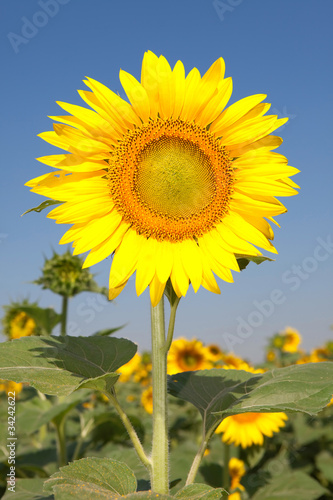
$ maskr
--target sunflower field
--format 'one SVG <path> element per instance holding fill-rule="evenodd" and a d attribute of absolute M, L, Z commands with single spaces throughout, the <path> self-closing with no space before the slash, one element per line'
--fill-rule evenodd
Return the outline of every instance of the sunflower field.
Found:
<path fill-rule="evenodd" d="M 152 357 L 150 352 L 137 352 L 133 343 L 119 338 L 122 332 L 116 327 L 85 338 L 67 337 L 64 345 L 51 333 L 55 327 L 65 328 L 64 315 L 25 300 L 5 306 L 2 332 L 9 338 L 2 346 L 0 361 L 2 368 L 6 363 L 5 355 L 15 348 L 17 365 L 24 359 L 26 374 L 12 366 L 11 373 L 29 380 L 30 384 L 4 380 L 0 381 L 1 415 L 1 494 L 4 499 L 39 499 L 66 498 L 66 484 L 71 496 L 79 493 L 81 481 L 86 481 L 87 492 L 83 498 L 113 498 L 114 488 L 120 494 L 130 493 L 131 488 L 144 493 L 151 489 L 149 474 L 138 459 L 118 408 L 126 408 L 127 417 L 144 449 L 149 453 L 152 439 Z M 325 392 L 325 387 L 312 391 L 310 379 L 306 397 L 313 408 L 305 412 L 258 412 L 234 413 L 222 420 L 206 445 L 192 486 L 185 484 L 195 456 L 202 443 L 202 422 L 212 411 L 208 403 L 196 400 L 195 393 L 202 396 L 203 380 L 209 382 L 204 388 L 217 396 L 222 389 L 234 397 L 241 396 L 240 381 L 251 384 L 270 373 L 284 373 L 285 380 L 297 376 L 294 367 L 325 366 L 333 361 L 333 342 L 319 347 L 308 353 L 302 350 L 300 332 L 290 327 L 270 337 L 262 363 L 254 366 L 230 352 L 224 352 L 219 345 L 206 344 L 199 339 L 176 338 L 171 344 L 167 357 L 167 372 L 169 376 L 169 402 L 170 493 L 177 498 L 228 498 L 233 500 L 258 499 L 333 499 L 333 406 L 330 402 L 314 417 L 313 410 L 321 405 L 320 391 Z M 60 295 L 68 298 L 84 291 L 105 294 L 105 290 L 98 287 L 89 270 L 81 270 L 82 260 L 67 253 L 46 259 L 41 277 L 35 283 Z M 115 348 L 118 342 L 127 354 L 110 364 L 131 359 L 115 370 L 118 409 L 113 406 L 105 393 L 86 382 L 80 390 L 69 390 L 68 374 L 76 376 L 85 372 L 79 358 L 98 364 L 96 347 Z M 53 349 L 53 355 L 38 364 L 45 368 L 54 368 L 62 358 L 63 376 L 58 389 L 46 371 L 41 379 L 28 374 L 28 364 L 36 364 L 23 343 L 29 337 L 35 350 Z M 108 477 L 106 460 L 112 462 L 115 468 L 115 476 L 101 482 L 99 476 Z M 16 481 L 15 493 L 10 490 L 11 465 L 15 463 Z M 9 422 L 8 412 L 14 394 L 16 405 Z M 73 472 L 73 477 L 59 474 L 59 466 Z M 15 428 L 15 440 L 7 440 L 8 431 Z M 15 443 L 15 458 L 13 460 L 9 443 Z M 302 385 L 307 383 L 305 371 L 299 379 Z M 295 405 L 305 404 L 300 401 L 295 390 Z M 84 468 L 75 470 L 75 464 L 82 464 Z M 218 374 L 219 388 L 213 383 Z M 124 478 L 133 480 L 124 486 Z"/>

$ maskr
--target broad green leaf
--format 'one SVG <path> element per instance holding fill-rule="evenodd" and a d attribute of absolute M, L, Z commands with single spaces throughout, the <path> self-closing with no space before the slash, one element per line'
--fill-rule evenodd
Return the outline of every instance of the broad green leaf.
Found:
<path fill-rule="evenodd" d="M 323 474 L 326 479 L 333 483 L 333 454 L 328 451 L 322 450 L 316 457 L 315 461 L 318 468 Z"/>
<path fill-rule="evenodd" d="M 36 323 L 39 328 L 41 328 L 43 334 L 51 334 L 53 329 L 61 320 L 61 315 L 56 313 L 53 308 L 42 308 L 33 305 L 29 306 L 24 306 L 24 305 L 20 307 L 20 311 L 24 312 L 31 317 Z"/>
<path fill-rule="evenodd" d="M 53 205 L 58 205 L 64 203 L 63 201 L 49 199 L 43 202 L 37 207 L 32 207 L 34 208 L 29 209 L 22 214 L 22 216 L 30 212 L 34 212 L 32 211 L 38 212 L 38 213 L 47 208 Z"/>
<path fill-rule="evenodd" d="M 34 478 L 32 479 L 17 479 L 15 486 L 15 492 L 7 490 L 5 494 L 2 498 L 4 500 L 52 500 L 54 495 L 50 495 L 43 493 L 43 484 L 45 480 L 44 478 Z"/>
<path fill-rule="evenodd" d="M 269 484 L 259 489 L 252 498 L 252 500 L 316 500 L 328 491 L 319 484 L 319 483 L 301 471 L 293 471 L 291 472 L 286 472 L 275 477 L 273 479 Z"/>
<path fill-rule="evenodd" d="M 180 490 L 175 494 L 175 498 L 182 500 L 218 500 L 222 499 L 224 495 L 228 497 L 228 493 L 222 488 L 213 488 L 205 484 L 196 483 L 186 486 Z"/>
<path fill-rule="evenodd" d="M 314 415 L 327 405 L 331 398 L 333 391 L 333 362 L 322 362 L 290 366 L 273 370 L 262 374 L 254 374 L 240 370 L 233 370 L 215 369 L 181 373 L 169 377 L 169 391 L 172 395 L 190 402 L 198 408 L 204 420 L 205 432 L 218 424 L 224 418 L 231 415 L 249 412 L 278 412 L 285 411 L 295 412 L 299 411 Z"/>
<path fill-rule="evenodd" d="M 111 390 L 119 375 L 115 373 L 117 369 L 128 362 L 135 354 L 137 346 L 129 340 L 125 339 L 102 337 L 68 337 L 64 338 L 48 336 L 50 337 L 27 337 L 0 344 L 0 378 L 17 382 L 27 382 L 43 393 L 60 396 L 67 395 L 80 388 L 97 388 L 101 390 Z"/>
<path fill-rule="evenodd" d="M 265 261 L 273 261 L 275 260 L 268 257 L 262 256 L 252 256 L 240 254 L 235 254 L 236 259 L 237 259 L 240 270 L 244 270 L 250 262 L 254 262 L 258 265 Z"/>
<path fill-rule="evenodd" d="M 50 479 L 45 482 L 44 487 L 44 491 L 49 492 L 54 491 L 56 500 L 65 500 L 69 499 L 84 500 L 96 499 L 98 500 L 116 498 L 132 493 L 136 491 L 137 482 L 133 473 L 125 463 L 106 458 L 84 458 L 61 468 L 60 471 L 52 475 Z"/>

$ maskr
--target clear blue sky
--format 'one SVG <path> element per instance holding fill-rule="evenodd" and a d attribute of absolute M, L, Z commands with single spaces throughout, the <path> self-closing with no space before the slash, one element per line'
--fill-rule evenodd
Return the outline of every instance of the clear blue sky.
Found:
<path fill-rule="evenodd" d="M 278 151 L 287 156 L 291 165 L 303 171 L 295 179 L 303 188 L 298 196 L 284 199 L 289 211 L 278 218 L 282 229 L 276 229 L 275 244 L 279 252 L 275 262 L 250 267 L 236 276 L 234 285 L 221 282 L 222 295 L 216 296 L 202 289 L 196 294 L 190 291 L 179 307 L 175 336 L 199 337 L 206 342 L 215 342 L 255 361 L 261 360 L 267 337 L 289 325 L 299 329 L 304 338 L 305 349 L 314 347 L 333 337 L 330 326 L 333 322 L 332 293 L 333 236 L 332 213 L 332 30 L 333 4 L 331 0 L 220 0 L 216 2 L 200 0 L 140 0 L 115 1 L 107 0 L 1 0 L 2 120 L 2 163 L 0 240 L 1 270 L 0 304 L 26 297 L 59 310 L 59 298 L 29 283 L 39 275 L 44 255 L 51 256 L 51 248 L 61 252 L 66 249 L 57 244 L 67 226 L 57 225 L 42 214 L 33 213 L 20 217 L 24 211 L 41 203 L 42 197 L 30 193 L 24 184 L 29 179 L 47 172 L 47 167 L 35 161 L 36 157 L 58 152 L 35 136 L 53 127 L 48 115 L 61 114 L 55 100 L 83 104 L 75 90 L 84 87 L 82 80 L 87 74 L 122 94 L 118 74 L 121 67 L 139 78 L 143 53 L 148 49 L 167 57 L 172 65 L 180 58 L 188 71 L 195 66 L 203 73 L 220 55 L 225 59 L 227 76 L 233 76 L 234 92 L 231 102 L 251 94 L 266 93 L 274 114 L 291 117 L 281 132 L 285 142 Z M 89 303 L 90 295 L 82 294 L 70 304 L 70 320 L 72 332 L 86 335 L 98 329 L 128 323 L 122 334 L 136 342 L 141 350 L 150 347 L 149 292 L 137 299 L 133 279 L 116 301 L 110 304 Z M 93 268 L 101 285 L 107 285 L 110 262 L 110 258 Z"/>

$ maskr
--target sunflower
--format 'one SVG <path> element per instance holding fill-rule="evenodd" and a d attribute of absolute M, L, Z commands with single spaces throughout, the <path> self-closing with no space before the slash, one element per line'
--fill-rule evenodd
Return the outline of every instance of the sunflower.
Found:
<path fill-rule="evenodd" d="M 172 342 L 167 358 L 167 372 L 169 375 L 190 371 L 206 369 L 212 368 L 213 366 L 209 353 L 205 347 L 204 347 L 202 342 L 196 339 L 188 340 L 183 337 Z"/>
<path fill-rule="evenodd" d="M 274 432 L 279 432 L 280 428 L 285 426 L 285 420 L 287 420 L 287 416 L 283 412 L 275 413 L 252 413 L 251 412 L 226 417 L 217 428 L 215 432 L 218 433 L 223 433 L 222 440 L 228 444 L 232 443 L 243 448 L 245 448 L 254 444 L 259 445 L 263 445 L 264 441 L 264 436 L 272 437 Z"/>
<path fill-rule="evenodd" d="M 57 103 L 70 115 L 51 117 L 60 124 L 54 124 L 54 130 L 40 134 L 40 138 L 70 153 L 38 158 L 41 162 L 53 167 L 54 171 L 27 182 L 34 192 L 60 202 L 47 216 L 59 223 L 74 224 L 63 236 L 59 243 L 73 242 L 74 254 L 90 251 L 83 265 L 88 268 L 114 253 L 109 282 L 109 296 L 112 300 L 122 291 L 131 276 L 136 272 L 136 290 L 139 295 L 149 286 L 152 305 L 159 303 L 169 277 L 178 297 L 186 296 L 190 281 L 195 292 L 202 286 L 215 293 L 220 293 L 214 274 L 228 282 L 234 281 L 230 270 L 240 271 L 235 254 L 262 255 L 255 245 L 271 252 L 277 253 L 270 241 L 274 235 L 267 219 L 274 222 L 273 217 L 286 211 L 285 207 L 274 197 L 296 195 L 296 184 L 288 178 L 299 171 L 289 166 L 286 157 L 272 152 L 283 140 L 270 134 L 288 120 L 265 114 L 271 106 L 263 101 L 267 95 L 259 94 L 247 97 L 226 108 L 232 92 L 232 79 L 224 77 L 225 62 L 220 57 L 202 77 L 195 67 L 186 76 L 182 62 L 178 61 L 172 70 L 166 58 L 148 51 L 143 58 L 141 83 L 130 74 L 120 69 L 120 80 L 129 102 L 92 78 L 84 80 L 90 91 L 79 91 L 80 96 L 91 109 L 62 102 Z"/>
<path fill-rule="evenodd" d="M 229 460 L 228 466 L 229 474 L 231 478 L 231 482 L 230 487 L 232 490 L 238 488 L 243 491 L 244 491 L 244 486 L 240 485 L 240 481 L 245 474 L 246 473 L 244 461 L 241 460 L 234 457 Z"/>
<path fill-rule="evenodd" d="M 298 347 L 301 342 L 302 338 L 299 332 L 295 329 L 291 327 L 286 327 L 284 331 L 282 333 L 284 340 L 284 345 L 283 343 L 282 351 L 292 353 L 294 353 L 298 351 Z"/>
<path fill-rule="evenodd" d="M 141 398 L 141 403 L 146 411 L 147 413 L 152 414 L 153 412 L 153 404 L 152 387 L 150 386 L 149 388 L 143 391 Z"/>
<path fill-rule="evenodd" d="M 127 382 L 140 368 L 142 358 L 140 354 L 136 353 L 132 359 L 117 370 L 118 373 L 120 373 L 119 381 L 122 382 Z"/>
<path fill-rule="evenodd" d="M 10 335 L 11 339 L 17 339 L 22 337 L 34 335 L 36 331 L 36 324 L 33 318 L 32 318 L 24 312 L 22 310 L 16 314 L 10 322 L 10 329 L 9 327 Z"/>
<path fill-rule="evenodd" d="M 21 383 L 17 383 L 13 381 L 9 381 L 0 379 L 0 392 L 6 392 L 7 394 L 12 393 L 14 392 L 16 396 L 21 392 L 23 388 L 23 384 Z"/>

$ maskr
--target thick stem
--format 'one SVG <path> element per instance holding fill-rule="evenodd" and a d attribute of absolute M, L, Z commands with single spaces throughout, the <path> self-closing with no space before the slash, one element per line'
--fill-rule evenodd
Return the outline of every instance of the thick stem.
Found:
<path fill-rule="evenodd" d="M 62 304 L 61 323 L 61 336 L 66 336 L 66 330 L 67 318 L 68 302 L 68 298 L 67 296 L 63 296 L 62 299 Z"/>
<path fill-rule="evenodd" d="M 151 475 L 152 472 L 152 464 L 150 459 L 146 455 L 142 445 L 137 434 L 124 410 L 121 407 L 115 395 L 111 394 L 110 392 L 105 393 L 110 400 L 113 404 L 122 422 L 128 433 L 130 438 L 139 458 L 143 464 L 148 470 Z"/>
<path fill-rule="evenodd" d="M 169 470 L 167 416 L 167 352 L 165 348 L 164 300 L 163 302 L 163 296 L 159 303 L 156 307 L 151 306 L 152 351 L 152 361 L 153 369 L 152 373 L 153 387 L 153 432 L 152 455 L 152 468 L 151 483 L 152 491 L 162 494 L 167 494 L 169 491 Z"/>

